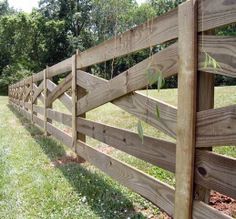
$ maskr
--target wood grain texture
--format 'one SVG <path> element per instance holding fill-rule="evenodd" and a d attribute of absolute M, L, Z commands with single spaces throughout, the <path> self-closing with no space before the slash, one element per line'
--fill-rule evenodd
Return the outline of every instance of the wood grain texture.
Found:
<path fill-rule="evenodd" d="M 33 83 L 35 83 L 39 81 L 43 80 L 44 76 L 44 70 L 40 71 L 39 73 L 35 74 L 34 75 L 33 79 Z"/>
<path fill-rule="evenodd" d="M 214 108 L 214 92 L 215 76 L 214 74 L 210 74 L 206 72 L 200 71 L 198 71 L 197 80 L 197 109 L 198 113 L 200 111 Z M 195 184 L 194 189 L 194 198 L 199 201 L 202 201 L 208 204 L 210 200 L 210 190 L 205 188 L 205 187 L 198 184 Z M 207 35 L 214 34 L 214 31 L 209 31 L 202 33 L 203 40 Z M 202 48 L 204 52 L 204 44 L 201 48 L 201 43 L 198 43 L 198 52 Z M 212 146 L 211 148 L 210 144 L 208 148 L 201 149 L 204 150 L 212 151 Z M 200 61 L 198 56 L 198 66 Z"/>
<path fill-rule="evenodd" d="M 44 107 L 39 106 L 35 104 L 33 104 L 33 111 L 40 114 L 40 115 L 44 115 Z"/>
<path fill-rule="evenodd" d="M 66 93 L 65 93 L 59 97 L 58 98 L 61 103 L 71 112 L 72 110 L 72 101 L 70 96 Z M 54 89 L 55 89 L 57 85 L 50 80 L 47 80 L 47 87 L 50 92 Z"/>
<path fill-rule="evenodd" d="M 200 201 L 193 201 L 193 211 L 192 218 L 195 219 L 233 219 L 233 218 L 227 215 L 222 213 L 206 204 Z"/>
<path fill-rule="evenodd" d="M 161 209 L 165 210 L 168 214 L 173 215 L 174 189 L 166 184 L 159 181 L 154 178 L 149 176 L 142 172 L 122 162 L 115 159 L 110 156 L 103 153 L 95 149 L 80 141 L 79 141 L 75 151 L 86 160 L 97 167 L 110 176 L 127 187 L 138 193 L 160 207 Z"/>
<path fill-rule="evenodd" d="M 177 38 L 178 34 L 177 9 L 174 10 L 162 16 L 160 16 L 144 23 L 130 30 L 123 33 L 117 37 L 107 41 L 81 53 L 78 57 L 77 63 L 79 68 L 87 67 L 99 63 L 143 49 L 157 44 L 161 44 L 170 40 Z M 198 30 L 199 32 L 208 30 L 236 22 L 236 8 L 234 0 L 219 0 L 215 1 L 209 0 L 200 0 L 198 8 L 199 13 L 198 20 Z M 71 57 L 49 68 L 49 76 L 52 77 L 62 73 L 71 71 Z M 34 82 L 43 80 L 43 73 L 41 72 L 35 75 Z"/>
<path fill-rule="evenodd" d="M 45 136 L 48 136 L 47 125 L 48 120 L 47 111 L 48 103 L 47 105 L 48 97 L 48 92 L 49 94 L 48 89 L 47 79 L 48 75 L 48 69 L 47 67 L 44 71 L 43 80 L 44 96 L 44 100 L 43 98 L 44 102 L 43 104 L 44 106 L 44 132 Z"/>
<path fill-rule="evenodd" d="M 236 37 L 218 36 L 206 36 L 208 35 L 200 37 L 198 48 L 199 48 L 198 69 L 201 71 L 209 72 L 210 73 L 224 75 L 230 77 L 236 77 L 236 52 L 235 54 L 236 48 Z M 211 65 L 209 65 L 205 66 L 206 57 L 206 53 L 216 60 L 216 61 L 220 66 L 219 68 L 215 68 Z"/>
<path fill-rule="evenodd" d="M 77 130 L 82 133 L 100 141 L 122 151 L 155 165 L 159 166 L 172 172 L 174 172 L 175 166 L 175 144 L 170 142 L 157 139 L 146 136 L 144 136 L 144 140 L 143 144 L 137 133 L 132 132 L 124 129 L 117 128 L 85 119 L 81 118 L 77 118 Z"/>
<path fill-rule="evenodd" d="M 44 128 L 44 121 L 38 117 L 34 115 L 33 118 L 34 123 L 40 127 L 40 128 Z"/>
<path fill-rule="evenodd" d="M 71 148 L 72 148 L 72 137 L 66 133 L 59 129 L 55 127 L 50 123 L 47 123 L 47 131 L 58 140 L 67 146 Z"/>
<path fill-rule="evenodd" d="M 219 0 L 215 1 L 209 0 L 201 0 L 199 1 L 198 2 L 198 31 L 205 31 L 209 30 L 229 24 L 235 23 L 236 21 L 236 5 L 234 0 Z"/>
<path fill-rule="evenodd" d="M 77 109 L 78 95 L 77 76 L 77 63 L 76 61 L 77 55 L 73 55 L 75 56 L 72 56 L 72 82 L 71 80 L 72 86 L 71 84 L 72 92 L 72 121 L 71 119 L 72 125 L 71 123 L 72 131 L 72 145 L 74 152 L 77 144 L 78 135 L 77 128 Z"/>
<path fill-rule="evenodd" d="M 96 149 L 84 147 L 85 144 L 81 142 L 77 149 L 81 155 L 90 162 L 107 173 L 114 178 L 128 187 L 139 193 L 153 202 L 158 205 L 164 198 L 163 205 L 165 205 L 167 200 L 168 206 L 163 206 L 169 209 L 168 213 L 173 216 L 173 201 L 174 191 L 171 187 L 167 188 L 162 183 L 157 186 L 153 185 L 154 190 L 152 192 L 152 185 L 149 180 L 149 176 L 148 177 L 145 173 L 143 177 L 148 179 L 139 180 L 139 170 L 137 174 L 135 169 L 96 150 Z M 196 183 L 200 183 L 208 186 L 215 185 L 214 189 L 215 188 L 219 189 L 220 188 L 226 191 L 225 189 L 225 185 L 222 185 L 222 178 L 232 185 L 231 190 L 235 190 L 235 185 L 231 184 L 235 182 L 235 159 L 230 159 L 220 155 L 214 154 L 213 152 L 201 151 L 197 150 L 197 160 L 196 164 L 200 166 L 196 166 Z M 193 218 L 196 219 L 214 218 L 221 219 L 230 219 L 231 217 L 223 214 L 202 202 L 194 201 L 193 204 Z M 51 129 L 51 134 L 55 136 L 59 141 L 61 141 L 70 147 L 72 140 L 71 136 L 65 133 L 49 124 Z M 20 112 L 29 119 L 31 118 L 31 114 L 25 110 L 19 108 Z M 40 125 L 43 121 L 34 117 L 35 123 Z M 199 172 L 199 168 L 205 168 L 207 172 L 204 176 L 202 175 L 203 171 L 201 169 Z M 118 162 L 123 168 L 123 164 L 124 164 L 124 170 L 118 166 L 114 160 Z M 169 195 L 166 197 L 165 191 L 168 191 Z M 19 107 L 13 103 L 12 104 L 15 108 Z M 222 186 L 216 186 L 215 182 L 217 183 Z M 122 183 L 127 181 L 127 177 L 130 182 Z M 155 198 L 157 193 L 158 199 Z M 224 165 L 226 166 L 226 170 L 224 169 Z M 218 175 L 216 179 L 214 175 Z M 166 208 L 162 208 L 167 212 Z M 143 187 L 141 186 L 144 181 Z M 143 173 L 141 171 L 141 177 Z M 223 174 L 219 174 L 220 171 Z M 150 195 L 148 194 L 150 189 Z M 129 170 L 131 168 L 131 173 Z M 123 180 L 123 175 L 125 176 Z M 129 187 L 130 183 L 132 185 Z M 229 189 L 229 186 L 226 188 Z M 128 166 L 128 172 L 126 166 L 127 168 Z M 211 168 L 214 170 L 213 172 Z M 154 178 L 154 182 L 156 181 Z"/>
<path fill-rule="evenodd" d="M 197 139 L 196 146 L 199 147 L 207 147 L 210 145 L 218 146 L 225 145 L 235 145 L 236 143 L 236 105 L 232 105 L 234 106 L 231 106 L 215 109 L 206 110 L 198 113 L 197 120 L 197 131 L 196 129 Z"/>
<path fill-rule="evenodd" d="M 49 67 L 48 71 L 49 71 L 48 77 L 51 78 L 57 75 L 64 73 L 70 72 L 72 67 L 72 57 L 67 59 L 59 63 L 54 65 L 54 66 Z"/>
<path fill-rule="evenodd" d="M 168 104 L 150 97 L 148 97 L 142 94 L 137 92 L 132 92 L 134 93 L 126 95 L 111 102 L 115 105 L 128 112 L 138 117 L 138 118 L 155 127 L 172 137 L 175 138 L 176 134 L 176 117 L 177 111 L 176 107 L 174 107 Z M 101 85 L 105 85 L 107 82 L 107 80 L 97 77 L 85 72 L 79 71 L 77 79 L 78 77 L 77 83 L 81 85 L 85 82 L 85 88 L 89 91 L 93 91 L 97 84 Z M 157 119 L 156 110 L 157 106 L 159 110 L 159 119 Z M 86 81 L 90 81 L 87 84 Z"/>
<path fill-rule="evenodd" d="M 196 156 L 195 177 L 195 182 L 200 185 L 201 185 L 206 188 L 214 190 L 227 195 L 233 198 L 236 198 L 236 170 L 235 168 L 236 164 L 236 160 L 235 158 L 231 158 L 214 153 L 215 152 L 201 150 L 197 150 Z"/>
<path fill-rule="evenodd" d="M 189 0 L 181 4 L 178 9 L 178 23 L 179 27 L 178 34 L 179 32 L 178 45 L 179 64 L 178 79 L 178 108 L 177 113 L 176 158 L 176 165 L 175 180 L 176 178 L 175 204 L 174 219 L 192 219 L 193 203 L 193 183 L 194 167 L 195 145 L 195 132 L 196 110 L 197 67 L 197 1 L 193 0 Z"/>
<path fill-rule="evenodd" d="M 67 126 L 71 127 L 72 121 L 72 117 L 71 115 L 56 111 L 51 109 L 47 109 L 47 114 L 49 119 L 50 118 L 52 120 L 54 120 Z"/>
<path fill-rule="evenodd" d="M 85 89 L 89 92 L 90 92 L 96 88 L 98 86 L 106 84 L 109 81 L 107 80 L 102 78 L 91 74 L 87 72 L 81 70 L 77 70 L 77 85 Z"/>
<path fill-rule="evenodd" d="M 64 80 L 53 89 L 48 96 L 47 103 L 48 105 L 52 104 L 55 100 L 64 94 L 67 90 L 71 88 L 71 86 L 72 74 L 70 74 L 65 78 L 64 79 Z"/>
<path fill-rule="evenodd" d="M 129 113 L 136 116 L 137 117 L 147 123 L 158 129 L 168 135 L 174 138 L 176 137 L 176 124 L 177 112 L 177 108 L 173 106 L 156 99 L 152 98 L 140 93 L 136 92 L 133 93 L 113 101 L 112 102 L 112 103 Z M 157 118 L 156 107 L 158 107 L 159 113 L 159 118 Z"/>
<path fill-rule="evenodd" d="M 34 104 L 35 102 L 36 101 L 38 97 L 44 89 L 44 82 L 43 82 L 38 86 L 37 87 L 34 83 L 33 86 L 33 90 L 34 92 L 32 101 L 33 101 Z"/>
<path fill-rule="evenodd" d="M 176 44 L 174 44 L 156 54 L 151 57 L 141 62 L 114 78 L 107 82 L 106 84 L 98 86 L 91 92 L 79 100 L 77 106 L 78 110 L 77 115 L 79 115 L 104 104 L 110 101 L 125 95 L 135 90 L 143 88 L 148 85 L 147 73 L 147 69 L 151 69 L 160 70 L 165 78 L 176 74 L 177 55 L 176 52 Z"/>
<path fill-rule="evenodd" d="M 44 91 L 42 92 L 37 96 L 36 100 L 40 100 L 41 103 L 44 104 Z M 36 85 L 34 83 L 33 85 L 34 89 L 36 89 Z"/>

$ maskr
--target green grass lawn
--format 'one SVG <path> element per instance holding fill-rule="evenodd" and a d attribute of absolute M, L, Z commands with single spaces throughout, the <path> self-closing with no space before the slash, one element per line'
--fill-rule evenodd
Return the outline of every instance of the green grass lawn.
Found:
<path fill-rule="evenodd" d="M 0 218 L 149 218 L 161 218 L 166 217 L 159 210 L 146 200 L 117 183 L 94 167 L 87 163 L 81 164 L 70 162 L 63 164 L 59 163 L 60 158 L 74 155 L 71 151 L 51 137 L 44 137 L 41 131 L 20 115 L 18 112 L 7 105 L 7 97 L 0 97 Z M 137 119 L 109 103 L 88 113 L 87 118 L 115 126 L 125 128 L 136 131 Z M 172 185 L 175 183 L 173 174 L 128 155 L 90 138 L 87 139 L 88 144 L 96 147 L 146 172 L 155 177 Z M 216 107 L 224 106 L 236 103 L 236 87 L 222 87 L 216 89 L 216 95 L 215 103 Z M 161 90 L 161 92 L 152 90 L 148 91 L 148 95 L 152 96 L 165 101 L 176 106 L 177 98 L 176 89 L 170 90 Z M 148 125 L 143 123 L 145 134 L 170 140 L 173 140 Z M 213 149 L 217 152 L 230 156 L 236 157 L 236 151 L 235 147 L 222 147 Z M 58 110 L 65 111 L 64 107 L 55 102 L 54 107 Z M 71 132 L 67 127 L 59 126 L 66 131 Z"/>

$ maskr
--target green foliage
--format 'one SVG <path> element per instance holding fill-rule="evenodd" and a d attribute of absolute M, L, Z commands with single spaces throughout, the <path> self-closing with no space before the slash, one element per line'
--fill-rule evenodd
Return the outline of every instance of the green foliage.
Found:
<path fill-rule="evenodd" d="M 135 0 L 39 0 L 39 9 L 34 9 L 32 13 L 28 14 L 22 12 L 18 12 L 12 8 L 10 8 L 7 0 L 0 0 L 0 79 L 6 81 L 6 73 L 3 77 L 3 70 L 8 66 L 15 66 L 19 65 L 23 68 L 36 73 L 43 69 L 48 65 L 51 66 L 69 57 L 75 53 L 76 49 L 83 51 L 106 40 L 116 36 L 121 33 L 149 19 L 148 25 L 152 25 L 152 17 L 163 14 L 178 6 L 184 0 L 149 0 L 139 6 Z M 91 67 L 89 70 L 93 73 L 107 79 L 116 76 L 149 56 L 149 50 L 146 49 L 141 51 L 100 64 Z M 154 75 L 150 82 L 152 88 L 173 87 L 177 87 L 177 78 L 174 76 L 164 81 L 161 80 L 161 74 Z M 217 35 L 236 35 L 235 23 L 226 27 L 218 28 Z M 216 76 L 216 84 L 236 84 L 236 80 L 220 76 Z M 206 63 L 213 68 L 218 68 L 217 62 L 206 54 Z M 169 42 L 162 45 L 157 45 L 152 48 L 152 53 L 158 52 L 173 42 Z M 7 86 L 4 86 L 5 91 Z"/>
<path fill-rule="evenodd" d="M 153 68 L 149 67 L 148 66 L 147 73 L 147 78 L 149 86 L 151 86 L 156 83 L 157 83 L 157 87 L 158 91 L 164 86 L 165 82 L 165 78 L 163 77 L 163 73 L 158 69 Z"/>
<path fill-rule="evenodd" d="M 204 68 L 205 68 L 209 67 L 214 69 L 216 72 L 216 70 L 221 68 L 220 64 L 211 56 L 206 52 L 205 53 L 205 57 Z"/>
<path fill-rule="evenodd" d="M 137 128 L 138 134 L 139 136 L 142 141 L 143 144 L 144 138 L 144 134 L 143 129 L 142 122 L 139 120 L 137 124 Z"/>
<path fill-rule="evenodd" d="M 7 89 L 8 85 L 12 84 L 25 78 L 28 76 L 32 75 L 32 72 L 24 68 L 21 64 L 16 64 L 18 65 L 7 66 L 3 69 L 2 74 L 0 80 L 0 93 L 5 93 Z"/>
<path fill-rule="evenodd" d="M 160 118 L 160 113 L 158 105 L 156 105 L 156 117 L 158 121 Z"/>

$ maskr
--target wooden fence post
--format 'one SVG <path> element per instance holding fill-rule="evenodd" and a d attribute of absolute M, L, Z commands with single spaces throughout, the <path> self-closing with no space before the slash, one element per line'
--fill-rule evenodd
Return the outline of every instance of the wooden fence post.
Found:
<path fill-rule="evenodd" d="M 74 151 L 76 151 L 77 137 L 78 137 L 77 130 L 77 104 L 78 100 L 77 93 L 77 72 L 76 74 L 77 68 L 77 55 L 73 55 L 72 58 L 72 88 L 71 86 L 72 92 L 72 143 Z"/>
<path fill-rule="evenodd" d="M 31 121 L 33 124 L 33 75 L 31 76 L 30 87 L 31 91 L 30 94 L 31 108 Z"/>
<path fill-rule="evenodd" d="M 210 73 L 200 71 L 198 73 L 197 100 L 197 112 L 214 108 L 214 83 L 215 75 Z M 210 190 L 203 187 L 204 186 L 196 185 L 194 191 L 195 195 L 195 199 L 202 201 L 206 203 L 209 203 L 210 195 Z M 208 31 L 204 33 L 203 33 L 202 37 L 204 37 L 204 35 L 209 35 L 214 33 L 214 31 Z M 212 148 L 209 144 L 209 147 L 203 148 L 197 150 L 212 150 Z M 204 50 L 204 45 L 202 45 L 202 46 Z"/>
<path fill-rule="evenodd" d="M 78 133 L 77 128 L 77 107 L 78 99 L 82 97 L 84 94 L 84 89 L 78 86 L 77 85 L 77 59 L 78 53 L 79 51 L 77 50 L 75 55 L 72 58 L 72 142 L 74 151 L 76 151 L 76 147 L 78 139 L 79 140 L 84 142 L 86 141 L 86 137 L 84 134 Z M 85 162 L 85 161 L 82 157 L 78 156 L 78 158 L 80 161 L 81 162 Z M 85 118 L 85 114 L 81 115 L 79 116 Z"/>
<path fill-rule="evenodd" d="M 178 25 L 179 29 L 178 32 L 179 36 L 178 41 L 179 65 L 178 88 L 178 101 L 177 124 L 177 135 L 176 158 L 176 180 L 175 203 L 174 219 L 188 219 L 192 218 L 193 185 L 194 166 L 195 144 L 196 97 L 197 75 L 197 4 L 197 0 L 190 0 L 180 5 L 178 9 Z"/>
<path fill-rule="evenodd" d="M 23 95 L 23 109 L 26 110 L 25 103 L 25 97 L 26 91 L 26 87 L 25 78 L 24 80 L 24 86 L 23 90 L 24 88 Z"/>
<path fill-rule="evenodd" d="M 44 71 L 44 76 L 43 80 L 44 86 L 44 132 L 45 136 L 48 136 L 47 127 L 48 118 L 47 117 L 47 98 L 48 94 L 47 83 L 48 71 L 48 67 L 46 67 L 46 69 Z"/>

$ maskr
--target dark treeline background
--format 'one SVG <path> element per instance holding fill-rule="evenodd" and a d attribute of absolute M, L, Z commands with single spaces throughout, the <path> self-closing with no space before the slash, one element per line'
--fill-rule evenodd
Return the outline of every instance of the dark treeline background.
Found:
<path fill-rule="evenodd" d="M 10 8 L 7 0 L 0 0 L 0 93 L 7 93 L 7 86 L 27 76 L 38 72 L 47 66 L 51 66 L 69 57 L 74 54 L 76 49 L 83 51 L 105 40 L 115 36 L 151 18 L 162 14 L 174 8 L 184 0 L 149 0 L 145 3 L 140 5 L 134 0 L 40 0 L 38 8 L 33 10 L 30 14 Z M 108 79 L 115 76 L 126 69 L 150 55 L 150 48 L 118 59 L 94 66 L 90 70 L 92 73 Z M 232 25 L 218 30 L 216 34 L 225 35 L 236 35 L 236 25 Z M 218 76 L 216 77 L 216 85 L 229 85 L 236 84 L 234 79 Z M 175 76 L 166 81 L 165 87 L 176 87 L 177 82 Z M 166 45 L 163 45 L 152 48 L 153 52 L 162 49 Z"/>

